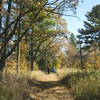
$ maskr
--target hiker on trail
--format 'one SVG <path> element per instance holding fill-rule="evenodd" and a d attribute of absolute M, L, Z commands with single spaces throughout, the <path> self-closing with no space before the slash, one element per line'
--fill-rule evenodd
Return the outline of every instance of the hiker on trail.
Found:
<path fill-rule="evenodd" d="M 53 67 L 51 68 L 51 72 L 56 73 L 56 69 L 57 68 Z"/>
<path fill-rule="evenodd" d="M 50 67 L 47 67 L 47 73 L 50 74 Z"/>

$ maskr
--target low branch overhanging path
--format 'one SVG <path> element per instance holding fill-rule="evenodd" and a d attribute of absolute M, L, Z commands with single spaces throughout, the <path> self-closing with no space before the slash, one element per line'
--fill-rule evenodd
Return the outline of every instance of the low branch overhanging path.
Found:
<path fill-rule="evenodd" d="M 58 74 L 48 74 L 50 75 L 46 74 L 39 80 L 36 80 L 32 81 L 31 79 L 30 84 L 33 91 L 30 95 L 32 99 L 33 100 L 74 100 L 73 96 L 71 95 L 70 90 L 65 87 L 60 83 L 58 78 L 57 75 Z"/>

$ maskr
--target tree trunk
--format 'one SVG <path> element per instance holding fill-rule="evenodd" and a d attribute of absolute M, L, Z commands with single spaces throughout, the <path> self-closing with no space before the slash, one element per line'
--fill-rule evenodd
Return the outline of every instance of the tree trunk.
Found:
<path fill-rule="evenodd" d="M 1 60 L 0 58 L 0 79 L 3 79 L 4 73 L 3 73 L 5 66 L 5 60 Z"/>
<path fill-rule="evenodd" d="M 31 60 L 31 71 L 35 70 L 34 69 L 34 62 L 32 58 Z"/>
<path fill-rule="evenodd" d="M 0 70 L 4 70 L 3 69 L 5 66 L 5 60 L 0 59 Z"/>
<path fill-rule="evenodd" d="M 80 44 L 80 60 L 81 68 L 84 69 L 84 65 L 83 60 L 82 50 L 81 43 Z"/>
<path fill-rule="evenodd" d="M 16 67 L 17 73 L 19 72 L 20 64 L 21 61 L 20 60 L 21 55 L 20 54 L 21 49 L 20 48 L 20 43 L 18 43 L 17 52 L 17 69 Z M 19 20 L 18 33 L 18 38 L 19 40 L 20 34 L 21 24 Z M 21 2 L 19 5 L 19 16 L 21 13 Z"/>
<path fill-rule="evenodd" d="M 2 74 L 3 71 L 5 66 L 5 58 L 2 57 L 2 52 L 4 52 L 4 55 L 3 56 L 5 56 L 6 53 L 6 48 L 1 48 L 1 55 L 0 54 L 1 58 L 0 58 L 0 70 Z M 11 3 L 12 3 L 12 0 L 9 0 L 9 2 L 8 2 L 8 8 L 7 8 L 7 12 L 8 13 L 6 18 L 6 24 L 5 24 L 5 27 L 7 27 L 9 23 L 10 20 Z M 4 34 L 4 37 L 1 38 L 1 41 L 2 41 L 2 45 L 5 45 L 6 37 L 7 36 L 7 33 L 6 34 Z M 2 29 L 2 18 L 1 17 L 2 17 L 2 14 L 0 14 L 0 23 L 1 25 L 0 25 L 0 34 Z M 0 5 L 1 6 L 0 11 L 2 7 L 2 0 L 0 1 L 1 4 Z M 1 12 L 0 12 L 1 13 Z M 3 49 L 3 50 L 2 50 Z"/>
<path fill-rule="evenodd" d="M 33 51 L 33 43 L 31 43 L 31 61 L 30 62 L 31 66 L 30 64 L 31 70 L 32 72 L 34 68 L 33 67 L 34 62 Z"/>
<path fill-rule="evenodd" d="M 2 23 L 2 0 L 0 0 L 0 33 L 1 35 Z"/>
<path fill-rule="evenodd" d="M 31 60 L 30 62 L 31 66 L 30 64 L 31 69 L 29 70 L 33 71 L 34 70 L 33 65 L 34 61 L 33 52 L 33 38 L 32 33 L 33 35 L 33 31 L 32 29 L 31 38 L 30 36 L 31 42 L 31 46 L 30 44 L 31 52 L 30 50 L 31 53 L 30 55 L 31 57 L 30 61 Z"/>
<path fill-rule="evenodd" d="M 96 47 L 94 51 L 96 53 L 94 54 L 95 60 L 95 65 L 94 66 L 96 70 L 97 68 L 97 52 Z"/>
<path fill-rule="evenodd" d="M 17 48 L 17 69 L 16 67 L 17 74 L 19 72 L 20 64 L 20 42 Z"/>

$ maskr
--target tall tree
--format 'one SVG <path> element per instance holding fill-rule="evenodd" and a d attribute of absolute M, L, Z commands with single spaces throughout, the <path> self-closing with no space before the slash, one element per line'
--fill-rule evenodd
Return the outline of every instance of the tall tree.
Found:
<path fill-rule="evenodd" d="M 3 6 L 1 7 L 5 9 L 6 16 L 4 13 L 2 13 L 3 17 L 3 24 L 1 29 L 2 29 L 0 36 L 0 41 L 2 38 L 3 42 L 3 45 L 1 45 L 0 50 L 0 69 L 3 69 L 5 66 L 5 62 L 8 57 L 10 57 L 10 56 L 16 49 L 16 48 L 21 40 L 28 32 L 31 28 L 33 23 L 35 23 L 41 21 L 44 17 L 45 16 L 40 16 L 42 12 L 46 11 L 45 12 L 43 15 L 47 16 L 51 14 L 52 13 L 56 14 L 61 15 L 63 14 L 65 10 L 68 10 L 72 8 L 75 9 L 75 6 L 76 8 L 78 2 L 77 1 L 79 0 L 30 0 L 30 2 L 27 1 L 29 0 L 7 0 Z M 17 28 L 18 30 L 18 23 L 20 22 L 22 26 L 22 29 L 18 38 L 16 37 L 16 33 L 18 33 Z M 17 14 L 16 11 L 17 11 L 19 6 L 17 6 L 19 1 L 21 2 L 22 9 L 21 10 L 22 13 L 21 14 Z M 11 41 L 13 42 L 12 46 L 9 46 L 9 45 Z M 29 14 L 30 15 L 32 14 L 31 18 L 29 18 Z M 5 7 L 5 6 L 9 8 L 6 9 Z M 64 9 L 65 8 L 67 9 Z"/>
<path fill-rule="evenodd" d="M 100 5 L 97 5 L 93 7 L 91 11 L 86 14 L 87 20 L 88 21 L 84 21 L 84 24 L 85 28 L 83 29 L 79 29 L 80 36 L 79 34 L 78 37 L 80 41 L 80 46 L 81 44 L 80 51 L 81 49 L 80 53 L 82 56 L 82 51 L 85 51 L 83 50 L 88 51 L 90 52 L 95 51 L 95 56 L 94 54 L 95 61 L 94 59 L 95 63 L 95 67 L 96 66 L 97 58 L 97 54 L 98 56 L 97 51 L 98 49 L 99 51 L 100 45 Z M 81 56 L 81 62 L 83 62 L 83 58 Z M 90 53 L 86 54 L 89 55 L 89 54 Z"/>
<path fill-rule="evenodd" d="M 86 14 L 87 20 L 88 21 L 84 21 L 84 23 L 85 29 L 81 29 L 79 30 L 80 36 L 80 40 L 82 41 L 83 47 L 84 49 L 88 49 L 95 45 L 97 48 L 100 47 L 100 5 L 97 5 L 93 7 L 91 11 Z"/>

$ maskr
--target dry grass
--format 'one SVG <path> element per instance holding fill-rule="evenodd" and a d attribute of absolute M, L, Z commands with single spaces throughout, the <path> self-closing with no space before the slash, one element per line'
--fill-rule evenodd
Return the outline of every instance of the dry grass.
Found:
<path fill-rule="evenodd" d="M 45 73 L 40 71 L 35 71 L 31 72 L 30 76 L 31 74 L 31 79 L 34 79 L 40 81 L 57 81 L 58 80 L 57 75 L 52 73 L 48 74 Z"/>
<path fill-rule="evenodd" d="M 30 78 L 33 79 L 41 81 L 57 81 L 61 79 L 67 75 L 69 74 L 77 71 L 77 69 L 65 68 L 61 69 L 57 69 L 57 71 L 58 72 L 54 73 L 47 74 L 41 71 L 36 71 L 30 72 Z"/>
<path fill-rule="evenodd" d="M 32 80 L 33 82 L 32 84 L 36 81 L 34 80 L 38 81 L 43 82 L 46 84 L 44 85 L 49 85 L 44 82 L 47 82 L 47 83 L 51 82 L 50 85 L 53 82 L 59 82 L 59 80 L 63 77 L 64 77 L 68 74 L 74 71 L 67 69 L 59 69 L 58 68 L 57 73 L 53 74 L 54 73 L 47 74 L 43 72 L 39 71 L 35 71 L 31 72 L 27 71 L 20 71 L 20 73 L 16 74 L 15 71 L 9 71 L 9 72 L 5 74 L 5 80 L 1 82 L 0 83 L 0 100 L 28 100 L 29 96 L 32 92 L 33 95 L 35 90 L 33 89 L 31 92 L 31 88 L 33 87 L 30 87 L 29 82 L 29 80 Z"/>
<path fill-rule="evenodd" d="M 57 69 L 57 76 L 59 79 L 59 80 L 67 76 L 68 74 L 73 73 L 78 71 L 80 69 L 68 68 L 63 68 L 61 69 Z"/>
<path fill-rule="evenodd" d="M 0 83 L 0 100 L 28 100 L 30 92 L 30 88 L 28 82 L 28 78 L 23 76 L 22 74 L 22 76 L 18 75 L 19 76 L 15 75 L 9 73 L 8 75 L 8 72 L 5 76 L 5 79 L 1 80 Z"/>
<path fill-rule="evenodd" d="M 71 73 L 65 77 L 61 80 L 62 84 L 68 88 L 70 88 L 72 90 L 73 94 L 73 95 L 75 98 L 75 100 L 100 100 L 100 73 L 99 69 L 97 72 L 97 70 L 91 71 L 89 70 L 87 71 L 83 70 L 85 71 L 80 71 L 72 73 Z"/>

